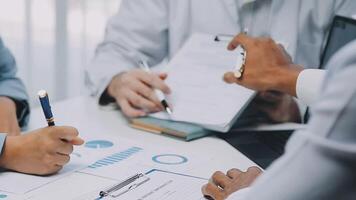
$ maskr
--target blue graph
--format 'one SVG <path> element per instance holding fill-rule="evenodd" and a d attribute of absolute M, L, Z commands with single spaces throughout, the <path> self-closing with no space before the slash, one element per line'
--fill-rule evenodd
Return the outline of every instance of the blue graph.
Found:
<path fill-rule="evenodd" d="M 4 199 L 7 198 L 7 195 L 3 194 L 0 194 L 0 199 Z"/>
<path fill-rule="evenodd" d="M 153 161 L 160 164 L 169 165 L 176 165 L 183 164 L 189 161 L 188 160 L 186 157 L 180 155 L 174 154 L 163 154 L 161 155 L 157 155 L 152 157 L 152 161 Z"/>
<path fill-rule="evenodd" d="M 92 141 L 86 142 L 85 147 L 90 148 L 97 149 L 104 148 L 108 148 L 113 146 L 114 144 L 112 142 L 104 140 L 94 140 Z"/>
<path fill-rule="evenodd" d="M 132 147 L 124 151 L 116 153 L 100 160 L 89 166 L 88 167 L 88 168 L 93 169 L 95 169 L 115 164 L 126 159 L 139 152 L 143 150 L 142 148 L 136 147 Z"/>

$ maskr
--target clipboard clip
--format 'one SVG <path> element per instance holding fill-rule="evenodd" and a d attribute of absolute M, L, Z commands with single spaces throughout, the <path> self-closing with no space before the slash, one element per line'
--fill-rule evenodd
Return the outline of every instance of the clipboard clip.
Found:
<path fill-rule="evenodd" d="M 234 37 L 234 35 L 224 34 L 220 34 L 216 35 L 216 36 L 214 40 L 216 42 L 230 42 Z"/>
<path fill-rule="evenodd" d="M 105 190 L 99 192 L 99 197 L 102 198 L 109 196 L 115 198 L 116 198 L 128 192 L 137 188 L 150 180 L 150 178 L 141 173 L 133 176 Z"/>

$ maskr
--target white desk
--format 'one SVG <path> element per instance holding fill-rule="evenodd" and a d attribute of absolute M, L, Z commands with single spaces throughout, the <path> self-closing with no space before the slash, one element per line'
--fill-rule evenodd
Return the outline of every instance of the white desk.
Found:
<path fill-rule="evenodd" d="M 52 104 L 52 108 L 56 121 L 57 125 L 68 125 L 76 127 L 84 139 L 86 135 L 93 133 L 107 134 L 113 136 L 147 143 L 151 143 L 160 146 L 168 146 L 171 148 L 188 150 L 202 156 L 209 155 L 212 159 L 211 164 L 194 169 L 189 170 L 190 174 L 202 177 L 210 177 L 214 171 L 220 170 L 225 172 L 231 168 L 239 168 L 244 170 L 250 166 L 255 164 L 223 140 L 213 137 L 208 137 L 196 140 L 191 142 L 187 142 L 172 138 L 144 132 L 129 127 L 125 118 L 117 111 L 100 108 L 97 104 L 94 99 L 87 97 L 80 97 Z M 75 173 L 33 192 L 34 195 L 41 193 L 44 199 L 67 199 L 79 189 L 82 191 L 86 190 L 91 191 L 96 188 L 109 183 L 106 180 L 84 174 Z M 47 125 L 43 115 L 42 110 L 39 108 L 32 111 L 29 129 L 30 131 Z M 37 197 L 32 199 L 39 199 Z"/>

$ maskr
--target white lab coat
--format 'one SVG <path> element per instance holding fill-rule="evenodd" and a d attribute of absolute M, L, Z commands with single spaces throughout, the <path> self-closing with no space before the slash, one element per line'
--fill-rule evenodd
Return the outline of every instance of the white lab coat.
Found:
<path fill-rule="evenodd" d="M 163 60 L 172 58 L 192 33 L 199 32 L 214 34 L 222 33 L 235 35 L 242 31 L 239 22 L 238 7 L 243 6 L 243 1 L 229 0 L 123 0 L 119 12 L 111 18 L 107 26 L 105 39 L 98 47 L 93 61 L 87 71 L 88 85 L 92 90 L 93 94 L 100 96 L 108 85 L 113 76 L 121 72 L 135 68 L 139 59 L 147 59 L 151 66 L 159 63 Z M 285 46 L 296 63 L 309 67 L 317 67 L 326 34 L 333 17 L 336 12 L 346 15 L 350 15 L 355 7 L 355 0 L 271 0 L 269 19 L 265 21 L 254 21 L 253 23 L 261 24 L 269 23 L 268 35 Z M 256 0 L 257 3 L 263 0 Z"/>

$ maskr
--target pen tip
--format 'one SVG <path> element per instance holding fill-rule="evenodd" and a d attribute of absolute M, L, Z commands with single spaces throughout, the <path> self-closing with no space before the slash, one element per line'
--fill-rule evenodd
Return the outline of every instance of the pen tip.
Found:
<path fill-rule="evenodd" d="M 168 107 L 167 106 L 166 110 L 169 115 L 172 115 L 173 114 L 172 110 Z"/>

